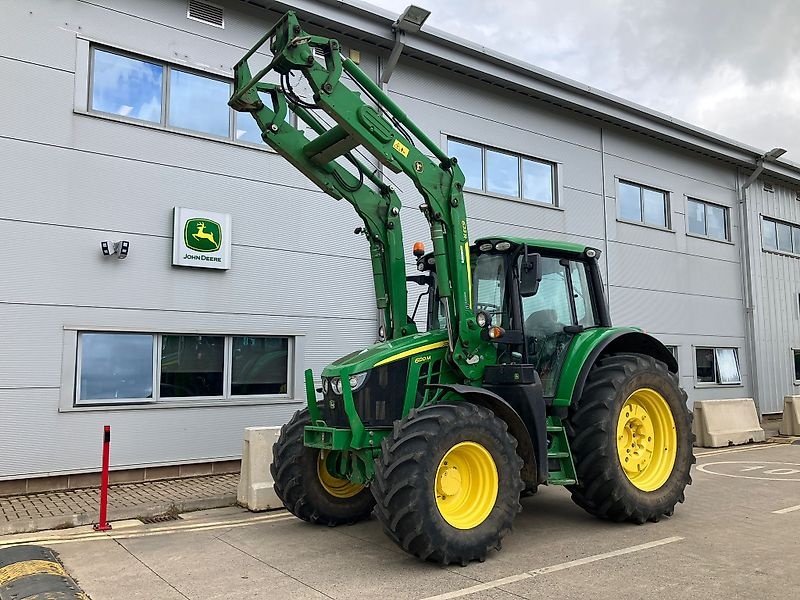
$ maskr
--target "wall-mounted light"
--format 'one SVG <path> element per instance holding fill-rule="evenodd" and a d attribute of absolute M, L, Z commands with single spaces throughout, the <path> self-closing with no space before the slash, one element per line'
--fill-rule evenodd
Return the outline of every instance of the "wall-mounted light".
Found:
<path fill-rule="evenodd" d="M 110 256 L 116 254 L 118 259 L 125 259 L 128 255 L 130 244 L 126 239 L 118 242 L 108 241 L 102 241 L 101 244 L 102 251 L 105 256 Z"/>
<path fill-rule="evenodd" d="M 381 80 L 384 84 L 388 83 L 393 71 L 397 64 L 405 44 L 404 37 L 406 33 L 418 33 L 431 13 L 429 10 L 410 4 L 392 25 L 392 30 L 394 35 L 395 41 L 393 49 L 383 69 Z"/>

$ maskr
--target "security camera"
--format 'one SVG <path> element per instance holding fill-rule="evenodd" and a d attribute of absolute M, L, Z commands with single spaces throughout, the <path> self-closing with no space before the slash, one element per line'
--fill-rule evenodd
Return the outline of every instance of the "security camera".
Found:
<path fill-rule="evenodd" d="M 108 256 L 116 254 L 118 259 L 125 259 L 129 253 L 130 242 L 126 240 L 116 242 L 110 241 L 102 241 L 101 244 L 103 255 Z"/>

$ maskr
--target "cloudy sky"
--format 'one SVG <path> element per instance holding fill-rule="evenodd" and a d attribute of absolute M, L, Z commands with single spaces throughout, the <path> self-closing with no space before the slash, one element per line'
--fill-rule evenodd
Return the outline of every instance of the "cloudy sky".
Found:
<path fill-rule="evenodd" d="M 597 0 L 412 0 L 433 12 L 426 25 L 441 29 L 573 79 L 766 151 L 778 145 L 789 150 L 784 158 L 800 163 L 800 0 Z M 367 0 L 372 3 L 399 14 L 411 0 Z"/>

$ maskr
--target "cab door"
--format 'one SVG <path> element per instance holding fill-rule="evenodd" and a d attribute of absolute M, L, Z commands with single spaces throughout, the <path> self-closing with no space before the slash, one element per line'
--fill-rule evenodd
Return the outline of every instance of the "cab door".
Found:
<path fill-rule="evenodd" d="M 521 298 L 522 325 L 525 343 L 526 362 L 534 365 L 540 376 L 545 398 L 554 396 L 566 352 L 574 336 L 585 329 L 597 326 L 596 304 L 591 294 L 589 265 L 583 261 L 553 256 L 541 256 L 541 279 L 536 295 Z"/>

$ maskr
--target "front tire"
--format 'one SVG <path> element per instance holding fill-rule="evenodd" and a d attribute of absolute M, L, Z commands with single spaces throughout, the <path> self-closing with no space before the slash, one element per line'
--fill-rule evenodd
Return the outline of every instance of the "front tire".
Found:
<path fill-rule="evenodd" d="M 664 363 L 646 355 L 627 354 L 610 356 L 601 360 L 591 370 L 582 396 L 570 413 L 567 430 L 575 464 L 579 484 L 569 488 L 574 502 L 595 516 L 609 520 L 642 523 L 673 515 L 676 503 L 685 501 L 684 490 L 691 482 L 690 469 L 695 460 L 692 449 L 694 441 L 691 425 L 692 416 L 686 405 L 686 394 L 678 385 L 677 376 L 669 372 Z"/>
<path fill-rule="evenodd" d="M 311 523 L 331 526 L 354 523 L 370 517 L 375 501 L 368 487 L 335 477 L 330 473 L 326 465 L 326 454 L 318 449 L 305 446 L 303 442 L 304 426 L 312 424 L 308 409 L 302 409 L 294 414 L 291 420 L 281 428 L 279 439 L 273 446 L 273 461 L 270 467 L 276 494 L 290 512 L 299 518 Z"/>
<path fill-rule="evenodd" d="M 484 560 L 489 550 L 500 547 L 502 538 L 510 531 L 514 517 L 521 509 L 519 499 L 523 486 L 521 475 L 522 461 L 516 453 L 516 440 L 508 433 L 506 424 L 485 408 L 463 402 L 456 404 L 439 404 L 412 411 L 404 419 L 395 422 L 393 433 L 382 441 L 382 456 L 376 462 L 376 476 L 371 488 L 376 501 L 375 513 L 388 536 L 407 552 L 421 559 L 447 564 L 456 563 L 464 565 L 473 560 Z"/>

